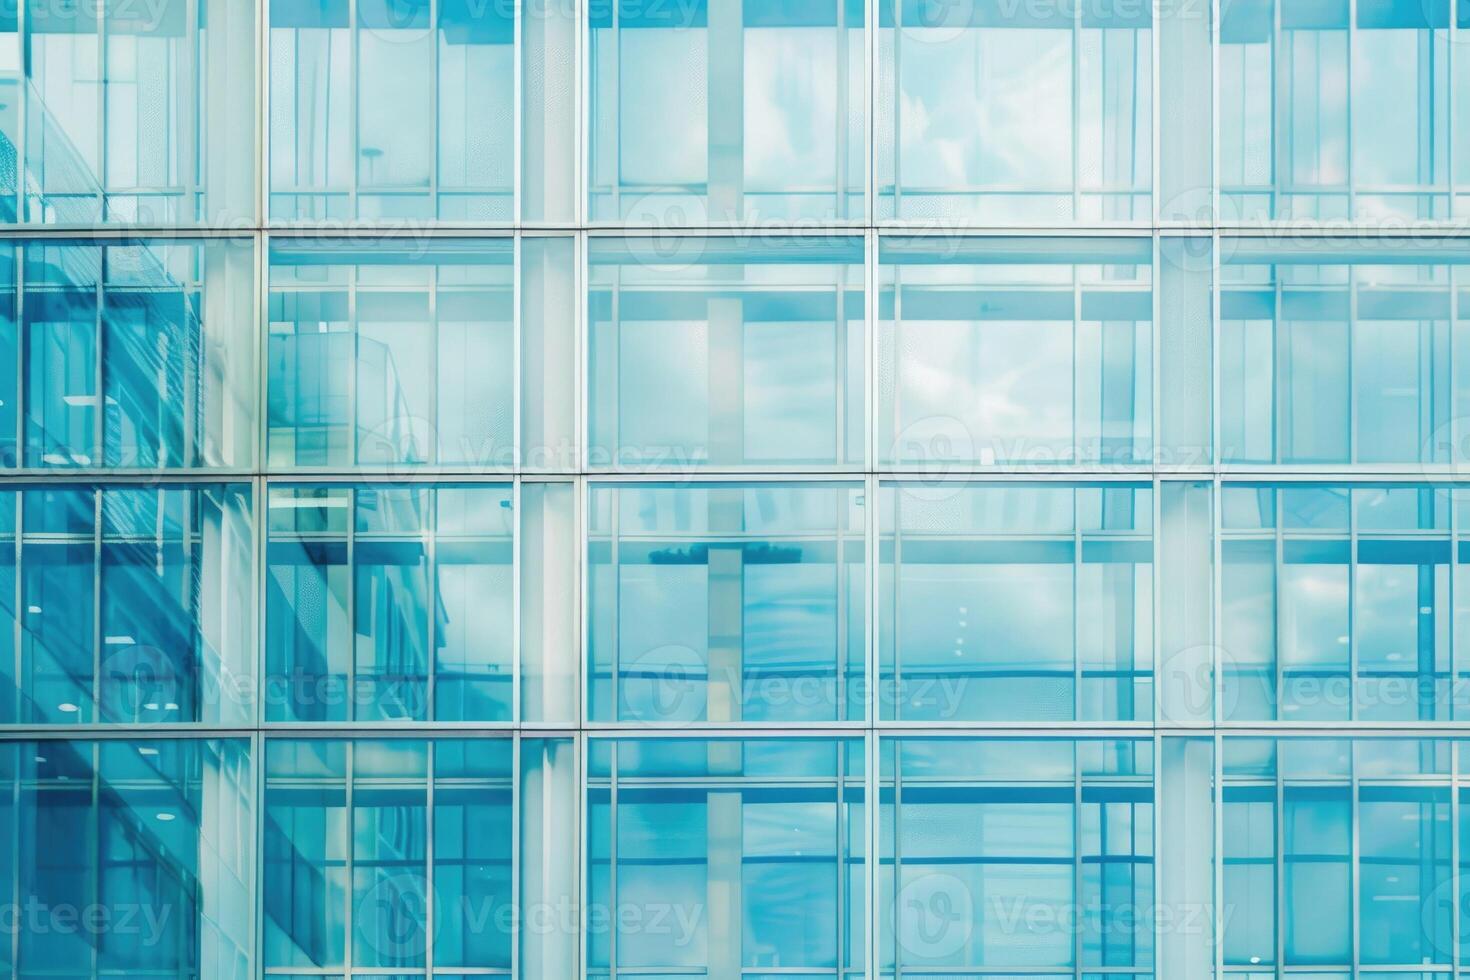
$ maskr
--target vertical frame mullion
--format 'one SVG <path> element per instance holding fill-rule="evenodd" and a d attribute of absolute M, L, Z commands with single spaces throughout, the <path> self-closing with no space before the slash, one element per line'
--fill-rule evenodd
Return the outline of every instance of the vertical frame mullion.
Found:
<path fill-rule="evenodd" d="M 91 643 L 92 647 L 90 696 L 91 704 L 78 704 L 77 720 L 82 721 L 89 718 L 94 723 L 103 722 L 102 659 L 102 625 L 103 585 L 102 576 L 103 540 L 103 489 L 95 486 L 91 491 L 94 505 L 92 585 L 93 590 L 92 603 Z"/>
<path fill-rule="evenodd" d="M 891 822 L 893 830 L 892 851 L 893 857 L 892 890 L 895 918 L 893 950 L 894 980 L 903 980 L 903 945 L 898 930 L 898 897 L 902 891 L 902 769 L 904 740 L 896 737 L 893 741 L 893 812 Z M 880 742 L 878 765 L 881 769 L 882 746 Z M 895 6 L 901 6 L 902 0 L 896 0 Z M 878 973 L 875 964 L 874 975 Z"/>
<path fill-rule="evenodd" d="M 1450 755 L 1450 831 L 1451 865 L 1449 879 L 1452 888 L 1451 897 L 1450 932 L 1451 938 L 1450 963 L 1454 978 L 1460 978 L 1461 954 L 1460 948 L 1462 907 L 1460 898 L 1462 847 L 1460 826 L 1461 812 L 1461 789 L 1460 764 L 1462 741 L 1452 739 L 1449 743 Z"/>
<path fill-rule="evenodd" d="M 516 731 L 511 735 L 510 806 L 511 845 L 510 850 L 510 900 L 515 913 L 514 920 L 517 925 L 513 930 L 510 944 L 510 978 L 518 978 L 521 952 L 521 942 L 525 932 L 525 915 L 522 905 L 521 874 L 522 807 L 523 759 L 523 732 Z M 545 750 L 543 746 L 543 796 L 549 773 L 544 763 Z M 431 928 L 429 947 L 432 953 L 436 932 Z M 430 775 L 432 788 L 434 771 L 431 766 Z M 429 965 L 432 978 L 432 959 Z"/>
<path fill-rule="evenodd" d="M 347 150 L 350 155 L 350 166 L 347 215 L 349 221 L 357 221 L 359 217 L 359 188 L 360 180 L 359 139 L 360 83 L 361 60 L 358 0 L 347 0 L 348 20 L 348 71 L 349 85 L 348 102 L 349 106 Z M 355 285 L 355 268 L 351 280 Z"/>
<path fill-rule="evenodd" d="M 185 67 L 183 83 L 186 88 L 186 110 L 179 113 L 180 123 L 179 145 L 171 148 L 171 160 L 180 169 L 179 177 L 183 186 L 183 197 L 177 217 L 179 221 L 199 221 L 203 216 L 202 203 L 199 189 L 202 185 L 200 167 L 203 157 L 199 143 L 200 121 L 202 113 L 201 105 L 206 87 L 200 73 L 198 0 L 185 0 L 186 22 L 183 41 Z"/>
<path fill-rule="evenodd" d="M 426 531 L 422 532 L 426 557 L 426 591 L 430 599 L 426 626 L 427 642 L 425 670 L 426 675 L 426 718 L 431 723 L 439 720 L 437 700 L 438 674 L 438 616 L 436 612 L 440 604 L 438 547 L 437 549 L 439 500 L 438 485 L 425 489 L 426 500 L 423 521 Z M 430 783 L 434 782 L 432 763 L 430 769 Z"/>
<path fill-rule="evenodd" d="M 108 219 L 108 195 L 107 190 L 110 155 L 108 149 L 108 94 L 110 82 L 108 76 L 108 36 L 106 26 L 106 4 L 99 3 L 92 8 L 96 16 L 96 31 L 98 47 L 98 112 L 97 131 L 98 143 L 97 204 L 99 223 L 105 223 Z M 99 389 L 99 412 L 102 403 Z"/>
<path fill-rule="evenodd" d="M 358 485 L 349 485 L 347 489 L 346 548 L 346 588 L 347 592 L 346 643 L 347 660 L 346 665 L 347 682 L 344 721 L 349 723 L 358 721 L 360 699 L 357 684 L 357 603 L 356 528 Z M 375 700 L 378 694 L 374 691 Z"/>
<path fill-rule="evenodd" d="M 356 778 L 355 764 L 356 739 L 345 739 L 345 778 L 344 795 L 345 809 L 344 816 L 346 880 L 344 895 L 346 907 L 343 919 L 344 925 L 344 972 L 350 978 L 354 967 L 354 928 L 355 902 L 353 898 L 355 883 L 355 807 L 354 790 Z"/>
<path fill-rule="evenodd" d="M 30 2 L 17 2 L 15 6 L 19 52 L 19 68 L 20 96 L 17 101 L 16 180 L 16 222 L 26 222 L 30 217 L 28 213 L 29 205 L 26 185 L 29 169 L 29 141 L 28 137 L 31 65 L 29 35 Z"/>
<path fill-rule="evenodd" d="M 608 823 L 609 833 L 608 848 L 609 858 L 608 881 L 608 902 L 612 911 L 618 909 L 618 816 L 619 740 L 609 740 L 609 812 Z M 615 921 L 608 930 L 608 980 L 618 980 L 618 929 Z"/>
<path fill-rule="evenodd" d="M 424 922 L 425 936 L 424 967 L 427 978 L 434 976 L 437 902 L 435 838 L 436 782 L 436 756 L 437 740 L 430 738 L 426 740 L 425 831 L 425 864 L 424 871 L 425 891 Z M 514 835 L 515 814 L 512 810 L 512 834 Z"/>
<path fill-rule="evenodd" d="M 509 716 L 518 731 L 524 717 L 521 701 L 523 687 L 522 678 L 523 659 L 521 638 L 523 631 L 521 602 L 522 598 L 523 539 L 521 533 L 524 500 L 522 477 L 514 477 L 511 487 L 511 518 L 510 523 L 511 545 L 511 703 Z M 519 783 L 520 771 L 518 767 L 515 771 L 515 781 Z M 520 745 L 519 738 L 515 744 L 518 753 Z M 543 651 L 543 665 L 547 661 Z M 431 645 L 431 655 L 436 648 Z"/>

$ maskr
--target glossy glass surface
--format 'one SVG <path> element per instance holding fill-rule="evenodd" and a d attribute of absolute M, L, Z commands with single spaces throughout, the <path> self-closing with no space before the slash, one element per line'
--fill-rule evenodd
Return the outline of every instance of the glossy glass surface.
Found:
<path fill-rule="evenodd" d="M 254 719 L 256 641 L 253 494 L 249 484 L 137 485 L 95 486 L 50 484 L 0 491 L 0 724 L 135 724 L 162 726 L 192 722 L 239 726 Z"/>
<path fill-rule="evenodd" d="M 1251 485 L 1225 487 L 1221 499 L 1221 661 L 1224 717 L 1234 719 L 1428 721 L 1464 715 L 1465 697 L 1459 686 L 1461 591 L 1458 519 L 1465 513 L 1465 491 L 1405 486 L 1334 486 L 1295 484 L 1279 486 Z"/>
<path fill-rule="evenodd" d="M 508 467 L 514 460 L 515 384 L 514 243 L 508 239 L 443 241 L 427 247 L 390 241 L 276 242 L 269 255 L 268 370 L 268 464 L 284 469 L 356 466 L 390 468 L 469 463 L 481 468 Z"/>
<path fill-rule="evenodd" d="M 691 228 L 748 219 L 845 221 L 864 217 L 864 92 L 867 82 L 863 3 L 852 0 L 824 0 L 795 4 L 772 0 L 694 0 L 675 4 L 648 0 L 589 3 L 590 150 L 589 215 L 592 220 Z"/>
<path fill-rule="evenodd" d="M 423 976 L 427 965 L 489 968 L 502 975 L 510 969 L 512 951 L 514 785 L 513 742 L 504 739 L 274 740 L 266 745 L 262 848 L 262 957 L 267 971 L 338 969 L 403 970 Z"/>
<path fill-rule="evenodd" d="M 1470 238 L 1470 0 L 27 0 L 0 7 L 0 460 L 0 980 L 1470 980 L 1470 541 Z"/>
<path fill-rule="evenodd" d="M 882 975 L 960 976 L 993 971 L 1066 976 L 1103 967 L 1147 970 L 1154 965 L 1153 929 L 1136 914 L 1154 907 L 1153 847 L 1154 789 L 1151 742 L 1133 740 L 949 739 L 895 738 L 881 743 L 879 863 L 878 873 Z"/>
<path fill-rule="evenodd" d="M 1451 150 L 1451 89 L 1464 88 L 1465 64 L 1455 65 L 1451 0 L 1404 3 L 1382 0 L 1355 3 L 1302 0 L 1221 0 L 1219 35 L 1220 205 L 1223 219 L 1444 219 L 1451 216 L 1450 183 L 1466 181 L 1463 141 Z M 1463 3 L 1455 5 L 1459 31 L 1470 25 Z M 1455 126 L 1464 131 L 1463 109 L 1455 109 Z"/>
<path fill-rule="evenodd" d="M 130 469 L 251 468 L 256 440 L 256 333 L 252 326 L 253 247 L 248 239 L 56 239 L 17 239 L 0 244 L 0 466 Z"/>
<path fill-rule="evenodd" d="M 1015 5 L 996 0 L 950 3 L 939 0 L 878 0 L 878 82 L 873 117 L 878 218 L 934 222 L 968 221 L 999 225 L 1137 222 L 1148 219 L 1152 184 L 1153 53 L 1151 6 L 1123 2 L 1069 3 L 1046 0 Z"/>
<path fill-rule="evenodd" d="M 1148 462 L 1152 451 L 1153 352 L 1153 260 L 1148 239 L 1045 239 L 884 237 L 880 243 L 877 398 L 881 464 L 937 472 L 1000 463 L 1122 465 Z"/>
<path fill-rule="evenodd" d="M 1458 298 L 1470 282 L 1470 254 L 1454 243 L 1389 240 L 1372 247 L 1243 239 L 1223 255 L 1220 319 L 1221 456 L 1226 462 L 1302 464 L 1445 464 L 1465 458 L 1462 417 L 1470 403 L 1466 383 L 1470 333 Z"/>
<path fill-rule="evenodd" d="M 255 777 L 247 739 L 135 739 L 97 741 L 61 739 L 8 741 L 0 747 L 0 877 L 13 896 L 6 912 L 12 941 L 5 946 L 4 965 L 13 976 L 98 977 L 129 975 L 174 980 L 203 976 L 245 978 L 254 962 L 253 916 Z"/>
<path fill-rule="evenodd" d="M 1223 762 L 1223 900 L 1242 914 L 1227 924 L 1222 938 L 1226 968 L 1348 970 L 1354 960 L 1367 967 L 1414 967 L 1451 962 L 1455 951 L 1454 932 L 1466 924 L 1457 900 L 1455 854 L 1468 828 L 1451 820 L 1457 797 L 1463 798 L 1463 744 L 1437 740 L 1305 739 L 1240 739 L 1225 740 Z"/>
<path fill-rule="evenodd" d="M 252 215 L 254 130 L 252 112 L 255 78 L 253 4 L 216 0 L 158 0 L 146 4 L 114 0 L 75 4 L 25 0 L 10 4 L 0 18 L 0 209 L 0 221 L 71 225 L 126 224 L 169 226 L 207 224 L 219 227 Z"/>
<path fill-rule="evenodd" d="M 1148 721 L 1153 715 L 1153 502 L 1150 487 L 1118 485 L 955 484 L 943 485 L 885 484 L 880 492 L 879 693 L 884 718 L 935 722 Z"/>
<path fill-rule="evenodd" d="M 862 718 L 864 709 L 865 512 L 859 487 L 833 484 L 733 484 L 681 486 L 662 484 L 592 485 L 589 492 L 588 586 L 589 712 L 594 720 L 651 723 L 746 721 L 782 724 Z"/>
<path fill-rule="evenodd" d="M 787 237 L 763 239 L 663 237 L 589 240 L 588 359 L 590 461 L 597 467 L 649 468 L 734 466 L 854 468 L 862 463 L 864 346 L 863 243 L 861 238 Z"/>
<path fill-rule="evenodd" d="M 268 541 L 265 603 L 267 719 L 317 722 L 438 720 L 503 721 L 511 719 L 514 702 L 513 494 L 509 485 L 484 484 L 472 486 L 272 485 L 267 503 Z"/>
<path fill-rule="evenodd" d="M 585 949 L 588 977 L 626 976 L 807 975 L 835 977 L 862 970 L 866 873 L 863 852 L 865 805 L 861 742 L 853 740 L 707 740 L 683 738 L 654 740 L 596 740 L 589 743 L 586 846 L 588 899 L 593 909 L 617 909 L 618 915 L 603 928 L 588 930 Z"/>
<path fill-rule="evenodd" d="M 513 217 L 515 153 L 515 24 L 511 6 L 455 0 L 270 0 L 270 217 L 277 220 L 362 218 L 506 221 Z"/>

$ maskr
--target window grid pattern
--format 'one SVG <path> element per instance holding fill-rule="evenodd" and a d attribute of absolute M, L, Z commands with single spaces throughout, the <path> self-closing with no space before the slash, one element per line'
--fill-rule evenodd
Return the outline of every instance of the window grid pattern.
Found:
<path fill-rule="evenodd" d="M 0 20 L 0 239 L 0 674 L 0 882 L 28 923 L 0 944 L 0 976 L 191 977 L 995 978 L 1376 980 L 1467 976 L 1463 733 L 1470 599 L 1460 577 L 1467 493 L 1463 220 L 1470 202 L 1464 0 L 1051 4 L 724 0 L 479 5 L 461 0 L 167 0 L 147 19 L 111 0 L 99 10 L 26 2 Z M 174 914 L 139 934 L 109 919 L 125 908 Z M 56 918 L 92 907 L 107 925 L 68 931 Z M 1293 220 L 1342 222 L 1273 238 Z"/>

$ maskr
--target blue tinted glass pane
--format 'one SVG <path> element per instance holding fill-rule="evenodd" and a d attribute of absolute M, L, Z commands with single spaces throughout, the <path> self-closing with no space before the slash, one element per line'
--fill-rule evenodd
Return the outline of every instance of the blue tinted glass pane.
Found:
<path fill-rule="evenodd" d="M 862 461 L 863 318 L 861 239 L 823 238 L 595 240 L 589 243 L 589 436 L 594 459 L 601 465 L 656 467 L 701 465 L 850 466 Z"/>
<path fill-rule="evenodd" d="M 435 962 L 442 965 L 509 968 L 512 936 L 506 925 L 513 912 L 511 870 L 512 811 L 509 784 L 500 787 L 438 789 L 434 806 L 434 857 L 436 934 L 433 941 Z"/>
<path fill-rule="evenodd" d="M 401 487 L 361 485 L 276 487 L 270 495 L 267 602 L 267 716 L 272 719 L 504 721 L 512 716 L 513 515 L 511 490 L 505 485 Z"/>
<path fill-rule="evenodd" d="M 1351 960 L 1352 933 L 1350 837 L 1352 824 L 1351 803 L 1347 788 L 1297 788 L 1286 795 L 1284 815 L 1284 934 L 1285 956 L 1288 964 L 1341 964 Z"/>
<path fill-rule="evenodd" d="M 92 526 L 96 494 L 92 489 L 58 492 L 27 490 L 21 496 L 26 519 L 19 566 L 24 588 L 20 633 L 30 664 L 20 678 L 21 711 L 37 720 L 167 723 L 188 722 L 239 724 L 254 716 L 256 647 L 253 506 L 249 485 L 201 484 L 192 486 L 119 486 L 100 489 L 101 536 Z M 56 589 L 75 589 L 69 603 Z"/>
<path fill-rule="evenodd" d="M 1080 845 L 1082 868 L 1079 893 L 1081 907 L 1100 911 L 1082 919 L 1084 966 L 1149 966 L 1153 961 L 1154 927 L 1151 922 L 1139 920 L 1133 912 L 1153 905 L 1153 795 L 1150 787 L 1139 786 L 1122 788 L 1096 787 L 1083 791 Z"/>
<path fill-rule="evenodd" d="M 427 554 L 422 543 L 361 541 L 354 547 L 354 615 L 356 684 L 354 690 L 360 717 L 390 720 L 405 720 L 426 717 L 428 709 L 428 624 L 430 597 Z"/>
<path fill-rule="evenodd" d="M 910 0 L 884 0 L 879 4 L 881 68 L 875 118 L 879 218 L 986 221 L 997 225 L 1078 221 L 1138 221 L 1148 218 L 1151 165 L 1152 30 L 1148 8 L 1101 7 L 1083 14 L 1063 3 L 1030 4 L 1023 10 L 992 0 L 956 5 Z"/>
<path fill-rule="evenodd" d="M 95 551 L 91 544 L 41 544 L 22 547 L 22 606 L 24 613 L 22 640 L 22 717 L 27 720 L 69 724 L 95 719 L 91 695 L 94 676 L 92 618 L 96 598 Z"/>
<path fill-rule="evenodd" d="M 17 37 L 14 9 L 3 42 L 10 65 L 25 65 L 24 80 L 1 125 L 12 164 L 7 172 L 23 174 L 23 201 L 16 203 L 14 182 L 0 189 L 3 220 L 66 225 L 109 223 L 167 226 L 236 221 L 252 217 L 254 59 L 224 49 L 244 40 L 247 55 L 254 26 L 253 5 L 194 4 L 181 0 L 162 0 L 143 9 L 115 3 L 53 8 L 27 1 L 23 38 Z"/>
<path fill-rule="evenodd" d="M 31 465 L 91 465 L 97 462 L 97 324 L 96 295 L 93 289 L 62 288 L 29 290 L 26 299 L 26 359 L 25 386 L 27 393 L 27 463 Z"/>
<path fill-rule="evenodd" d="M 885 968 L 923 975 L 957 972 L 1070 972 L 1079 966 L 1151 968 L 1154 959 L 1152 929 L 1128 918 L 1153 900 L 1153 793 L 1150 777 L 1082 772 L 1079 786 L 1074 767 L 1103 743 L 1034 740 L 902 739 L 897 742 L 897 763 L 882 773 L 880 916 L 888 915 L 882 951 Z M 1078 906 L 1087 909 L 1085 916 L 1067 918 Z"/>
<path fill-rule="evenodd" d="M 436 5 L 418 0 L 367 0 L 355 6 L 356 22 L 344 3 L 271 4 L 268 44 L 272 79 L 270 185 L 270 214 L 278 220 L 349 218 L 396 220 L 506 221 L 512 217 L 516 93 L 513 7 L 453 0 Z"/>
<path fill-rule="evenodd" d="M 833 485 L 710 485 L 687 487 L 651 484 L 642 486 L 594 485 L 589 502 L 593 533 L 588 545 L 590 626 L 591 712 L 595 719 L 648 722 L 738 720 L 776 722 L 839 720 L 862 715 L 863 515 L 857 489 Z"/>
<path fill-rule="evenodd" d="M 1448 114 L 1442 101 L 1451 84 L 1446 62 L 1449 4 L 1370 3 L 1357 8 L 1357 22 L 1351 25 L 1349 4 L 1259 0 L 1223 4 L 1220 31 L 1220 177 L 1223 215 L 1235 221 L 1268 218 L 1338 219 L 1392 216 L 1410 220 L 1448 217 Z M 1372 66 L 1392 62 L 1394 71 L 1373 71 Z"/>
<path fill-rule="evenodd" d="M 7 960 L 19 974 L 80 976 L 124 974 L 179 978 L 207 973 L 216 955 L 232 962 L 246 962 L 253 951 L 249 906 L 242 904 L 242 882 L 250 880 L 249 856 L 238 849 L 214 846 L 253 826 L 254 779 L 246 740 L 48 740 L 8 742 L 2 749 L 6 801 L 0 827 L 7 879 L 28 897 Z M 208 951 L 197 940 L 206 930 L 212 937 Z"/>
<path fill-rule="evenodd" d="M 273 540 L 267 548 L 266 629 L 267 716 L 273 719 L 342 720 L 349 716 L 348 670 L 351 653 L 348 614 L 351 583 L 345 541 Z"/>
<path fill-rule="evenodd" d="M 1221 423 L 1224 458 L 1230 461 L 1301 463 L 1434 463 L 1460 457 L 1452 416 L 1465 401 L 1452 377 L 1452 361 L 1456 358 L 1453 313 L 1454 284 L 1463 279 L 1464 255 L 1456 248 L 1433 250 L 1402 240 L 1349 248 L 1244 240 L 1226 254 L 1220 308 Z"/>
<path fill-rule="evenodd" d="M 108 467 L 118 469 L 221 467 L 244 469 L 253 465 L 256 421 L 255 334 L 252 323 L 253 248 L 248 241 L 224 238 L 201 242 L 153 239 L 105 244 L 67 240 L 19 240 L 0 263 L 0 430 L 0 465 Z M 24 450 L 20 458 L 4 458 L 5 435 L 15 441 L 19 416 Z M 25 286 L 16 292 L 17 263 Z"/>
<path fill-rule="evenodd" d="M 265 967 L 273 972 L 293 968 L 340 968 L 350 953 L 352 963 L 384 971 L 420 968 L 431 954 L 439 964 L 507 969 L 513 920 L 508 908 L 512 846 L 511 743 L 502 739 L 426 741 L 401 739 L 388 741 L 271 740 L 266 784 L 264 889 L 266 906 Z"/>
<path fill-rule="evenodd" d="M 1271 964 L 1276 960 L 1276 846 L 1274 794 L 1267 788 L 1227 788 L 1222 810 L 1223 830 L 1223 885 L 1225 903 L 1239 911 L 1226 922 L 1224 933 L 1225 962 L 1229 964 Z"/>
<path fill-rule="evenodd" d="M 467 464 L 504 467 L 513 462 L 513 245 L 507 240 L 442 241 L 421 249 L 384 245 L 276 246 L 270 255 L 270 329 L 268 373 L 268 459 L 275 466 Z"/>
<path fill-rule="evenodd" d="M 427 950 L 428 884 L 425 872 L 427 815 L 425 808 L 426 787 L 388 788 L 355 787 L 352 815 L 353 903 L 354 911 L 352 953 L 355 962 L 378 967 L 410 967 L 423 964 Z"/>
<path fill-rule="evenodd" d="M 885 462 L 925 466 L 1003 462 L 1124 464 L 1147 460 L 1152 448 L 1152 255 L 1145 241 L 948 239 L 942 244 L 915 238 L 885 238 L 880 245 L 878 445 Z"/>
<path fill-rule="evenodd" d="M 594 899 L 622 910 L 614 923 L 618 975 L 760 975 L 763 969 L 837 972 L 849 967 L 863 935 L 860 923 L 839 917 L 839 901 L 849 901 L 862 879 L 861 864 L 852 860 L 852 819 L 862 806 L 861 758 L 831 741 L 746 740 L 708 741 L 692 740 L 599 743 L 607 765 L 595 768 L 589 781 L 588 878 Z M 603 930 L 592 928 L 586 933 L 588 964 L 593 971 L 608 969 L 612 952 Z M 755 755 L 781 756 L 791 764 L 780 774 L 760 771 Z M 720 900 L 730 893 L 741 896 L 735 904 Z M 720 787 L 708 783 L 717 774 Z"/>
<path fill-rule="evenodd" d="M 705 0 L 677 7 L 637 0 L 590 5 L 591 159 L 590 209 L 594 220 L 685 226 L 730 223 L 753 217 L 771 220 L 852 220 L 863 215 L 865 45 L 863 4 L 840 0 L 788 4 L 766 0 Z"/>
<path fill-rule="evenodd" d="M 1451 717 L 1459 699 L 1452 686 L 1452 618 L 1461 604 L 1452 599 L 1448 493 L 1421 487 L 1396 485 L 1341 487 L 1300 483 L 1276 487 L 1235 487 L 1224 496 L 1234 516 L 1222 529 L 1222 611 L 1220 662 L 1224 680 L 1222 711 L 1228 720 L 1342 720 L 1415 721 Z M 1355 544 L 1346 534 L 1350 519 L 1360 536 Z"/>
<path fill-rule="evenodd" d="M 947 486 L 894 485 L 883 488 L 880 583 L 879 691 L 886 716 L 905 720 L 998 721 L 1142 720 L 1152 716 L 1152 578 L 1151 493 L 1145 488 L 955 484 Z"/>
<path fill-rule="evenodd" d="M 1361 894 L 1359 899 L 1360 959 L 1367 963 L 1381 964 L 1449 962 L 1451 950 L 1450 902 L 1440 900 L 1451 886 L 1450 872 L 1452 831 L 1449 820 L 1450 796 L 1448 788 L 1366 787 L 1361 790 L 1358 815 L 1361 844 Z"/>
<path fill-rule="evenodd" d="M 332 966 L 344 962 L 345 907 L 331 897 L 346 894 L 346 818 L 344 786 L 333 786 L 266 789 L 262 852 L 264 872 L 263 893 L 265 916 L 263 955 L 266 963 L 283 966 Z M 318 882 L 317 888 L 301 888 L 295 884 L 304 879 Z"/>
<path fill-rule="evenodd" d="M 18 372 L 8 367 L 20 363 L 22 333 L 19 324 L 16 255 L 14 249 L 0 249 L 0 466 L 11 467 L 19 465 L 22 443 L 18 426 L 22 416 L 19 412 Z M 4 201 L 4 178 L 0 178 L 0 201 Z M 0 130 L 4 130 L 4 110 L 0 110 Z M 0 32 L 0 48 L 4 48 L 5 36 Z M 4 216 L 4 203 L 0 203 L 0 216 Z"/>
<path fill-rule="evenodd" d="M 436 609 L 435 717 L 446 720 L 509 720 L 513 714 L 512 695 L 514 569 L 512 561 L 512 496 L 508 487 L 437 488 Z"/>

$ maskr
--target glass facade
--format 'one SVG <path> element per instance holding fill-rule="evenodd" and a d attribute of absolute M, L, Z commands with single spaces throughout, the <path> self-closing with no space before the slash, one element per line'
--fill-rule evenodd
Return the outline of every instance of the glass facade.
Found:
<path fill-rule="evenodd" d="M 1470 570 L 1470 353 L 1470 0 L 19 0 L 0 7 L 0 980 L 1470 980 Z"/>

